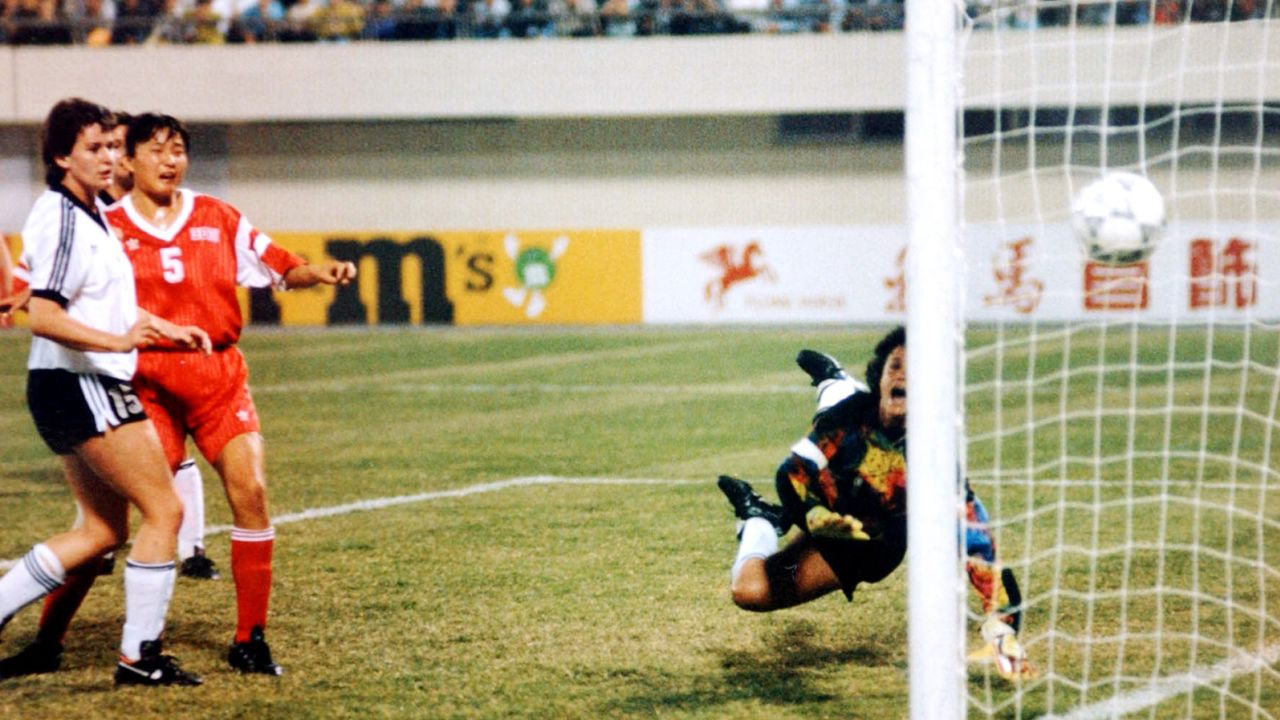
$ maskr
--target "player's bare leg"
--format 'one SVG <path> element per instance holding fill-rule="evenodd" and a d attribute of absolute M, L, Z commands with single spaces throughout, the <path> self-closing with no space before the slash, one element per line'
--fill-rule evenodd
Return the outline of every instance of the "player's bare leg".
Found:
<path fill-rule="evenodd" d="M 172 488 L 168 466 L 151 422 L 137 422 L 115 428 L 78 446 L 75 455 L 63 458 L 68 480 L 85 514 L 81 527 L 51 540 L 56 552 L 88 552 L 85 562 L 122 543 L 128 534 L 128 507 L 123 498 L 138 507 L 142 517 L 124 572 L 126 610 L 121 645 L 121 660 L 115 674 L 117 684 L 199 685 L 200 678 L 181 669 L 172 657 L 161 654 L 161 639 L 176 572 L 174 557 L 177 529 L 181 522 L 182 506 Z"/>
<path fill-rule="evenodd" d="M 734 603 L 743 609 L 760 612 L 777 610 L 806 603 L 840 588 L 838 579 L 827 563 L 806 538 L 801 537 L 769 557 L 751 557 L 735 567 L 736 571 L 732 579 L 731 590 Z"/>
<path fill-rule="evenodd" d="M 231 533 L 231 567 L 237 596 L 237 629 L 228 657 L 229 664 L 243 672 L 280 675 L 284 670 L 273 661 L 265 637 L 271 586 L 274 533 L 268 514 L 262 436 L 257 433 L 246 433 L 231 439 L 213 462 L 222 478 L 233 516 L 234 526 Z"/>

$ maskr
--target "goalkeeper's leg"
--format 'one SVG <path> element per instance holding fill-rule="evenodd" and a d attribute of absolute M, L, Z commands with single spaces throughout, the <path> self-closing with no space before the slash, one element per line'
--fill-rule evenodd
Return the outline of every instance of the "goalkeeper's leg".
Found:
<path fill-rule="evenodd" d="M 738 555 L 731 576 L 731 590 L 734 603 L 742 609 L 759 612 L 766 612 L 794 606 L 813 600 L 840 588 L 841 584 L 835 573 L 805 535 L 778 551 L 765 553 L 770 539 L 776 549 L 777 539 L 772 527 L 765 521 L 757 518 L 748 521 L 744 527 Z"/>

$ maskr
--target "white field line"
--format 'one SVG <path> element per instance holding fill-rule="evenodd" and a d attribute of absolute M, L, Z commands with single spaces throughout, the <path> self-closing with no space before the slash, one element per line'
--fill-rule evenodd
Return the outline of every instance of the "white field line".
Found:
<path fill-rule="evenodd" d="M 455 498 L 496 491 L 512 487 L 540 485 L 686 485 L 698 482 L 691 480 L 627 478 L 574 478 L 541 475 L 514 478 L 451 489 L 364 500 L 330 507 L 316 508 L 275 516 L 272 525 L 278 525 L 435 500 Z M 232 525 L 218 525 L 206 527 L 206 537 L 230 532 Z M 0 560 L 0 571 L 7 571 L 18 562 L 21 558 Z"/>
<path fill-rule="evenodd" d="M 1271 645 L 1264 649 L 1260 657 L 1242 653 L 1211 666 L 1197 668 L 1185 673 L 1156 680 L 1146 687 L 1118 695 L 1106 700 L 1077 708 L 1064 715 L 1046 715 L 1043 720 L 1099 720 L 1118 717 L 1152 708 L 1165 700 L 1245 674 L 1267 668 L 1280 660 L 1280 645 Z"/>

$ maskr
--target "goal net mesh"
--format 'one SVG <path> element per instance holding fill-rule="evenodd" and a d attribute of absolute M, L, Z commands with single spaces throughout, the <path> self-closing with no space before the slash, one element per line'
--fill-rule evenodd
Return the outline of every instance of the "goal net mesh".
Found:
<path fill-rule="evenodd" d="M 1024 611 L 1020 635 L 1040 676 L 1016 684 L 1002 680 L 991 666 L 971 664 L 965 685 L 968 717 L 1280 718 L 1280 22 L 1276 0 L 1205 0 L 1071 3 L 994 1 L 970 3 L 959 39 L 963 218 L 966 296 L 962 388 L 965 416 L 963 463 L 973 487 L 988 509 L 1001 563 L 1019 580 Z M 1138 173 L 1152 179 L 1167 201 L 1167 228 L 1156 252 L 1144 263 L 1116 268 L 1088 261 L 1070 229 L 1071 197 L 1108 169 Z M 968 600 L 971 650 L 983 612 Z"/>

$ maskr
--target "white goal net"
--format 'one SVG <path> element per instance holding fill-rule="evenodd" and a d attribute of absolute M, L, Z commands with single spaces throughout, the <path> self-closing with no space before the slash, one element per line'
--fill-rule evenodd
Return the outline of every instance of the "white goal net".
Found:
<path fill-rule="evenodd" d="M 961 462 L 988 509 L 1001 561 L 1018 578 L 1023 610 L 1021 637 L 1040 676 L 1012 684 L 987 666 L 970 665 L 963 684 L 968 717 L 1151 718 L 1280 718 L 1280 22 L 1276 0 L 1169 0 L 1077 3 L 972 1 L 959 36 L 963 231 L 966 299 L 961 400 L 966 412 Z M 1088 182 L 1113 169 L 1145 175 L 1159 188 L 1167 204 L 1167 230 L 1149 261 L 1117 268 L 1088 261 L 1070 229 L 1071 198 Z M 967 601 L 969 646 L 982 611 Z"/>

